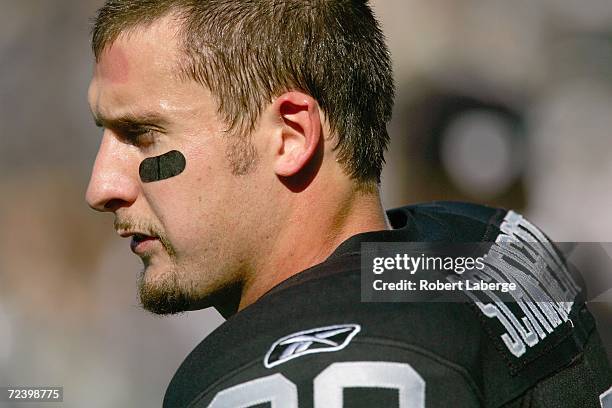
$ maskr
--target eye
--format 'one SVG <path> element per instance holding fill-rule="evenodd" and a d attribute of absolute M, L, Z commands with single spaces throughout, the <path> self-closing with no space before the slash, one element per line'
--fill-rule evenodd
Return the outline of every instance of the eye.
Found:
<path fill-rule="evenodd" d="M 154 129 L 146 128 L 134 128 L 132 129 L 125 129 L 121 135 L 125 142 L 133 145 L 140 148 L 145 148 L 149 147 L 155 143 L 157 135 L 157 133 Z"/>

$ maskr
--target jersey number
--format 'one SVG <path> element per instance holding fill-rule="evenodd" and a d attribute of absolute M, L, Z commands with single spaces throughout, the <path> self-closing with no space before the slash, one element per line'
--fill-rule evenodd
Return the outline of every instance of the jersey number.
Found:
<path fill-rule="evenodd" d="M 314 378 L 314 408 L 343 408 L 343 390 L 347 388 L 365 387 L 394 389 L 398 391 L 399 399 L 399 408 L 425 408 L 425 381 L 410 365 L 402 363 L 386 362 L 342 362 L 331 364 Z M 275 374 L 234 386 L 218 393 L 207 408 L 247 408 L 255 405 L 270 403 L 272 408 L 298 408 L 297 386 L 281 374 Z"/>

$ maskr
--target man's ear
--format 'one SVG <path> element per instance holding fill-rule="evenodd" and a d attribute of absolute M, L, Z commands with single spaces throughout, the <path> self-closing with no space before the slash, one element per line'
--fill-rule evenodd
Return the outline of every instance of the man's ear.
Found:
<path fill-rule="evenodd" d="M 307 166 L 314 159 L 321 136 L 321 112 L 315 99 L 304 93 L 296 91 L 292 91 L 280 95 L 273 103 L 273 111 L 281 121 L 281 130 L 277 134 L 278 139 L 275 145 L 274 172 L 281 177 L 290 177 L 295 175 Z"/>

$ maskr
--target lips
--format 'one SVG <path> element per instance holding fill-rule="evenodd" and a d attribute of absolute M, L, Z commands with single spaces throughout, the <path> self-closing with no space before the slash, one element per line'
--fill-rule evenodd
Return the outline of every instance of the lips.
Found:
<path fill-rule="evenodd" d="M 155 242 L 159 240 L 158 238 L 152 236 L 141 234 L 133 234 L 130 245 L 131 250 L 136 254 L 140 254 L 145 252 L 151 248 L 151 246 L 155 244 Z"/>

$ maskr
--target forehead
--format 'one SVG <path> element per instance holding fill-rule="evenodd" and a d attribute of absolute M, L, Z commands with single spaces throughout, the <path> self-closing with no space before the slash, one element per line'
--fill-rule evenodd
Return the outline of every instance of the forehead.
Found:
<path fill-rule="evenodd" d="M 119 77 L 126 74 L 126 69 L 130 66 L 135 69 L 146 69 L 152 62 L 154 68 L 168 68 L 173 64 L 177 65 L 179 57 L 178 42 L 179 23 L 171 14 L 144 25 L 137 25 L 120 33 L 114 41 L 106 45 L 98 59 L 97 67 L 100 71 L 99 74 L 121 75 Z"/>
<path fill-rule="evenodd" d="M 197 83 L 179 78 L 179 69 L 182 58 L 178 37 L 178 25 L 172 17 L 164 17 L 149 25 L 132 29 L 123 33 L 113 42 L 107 45 L 101 53 L 95 65 L 89 92 L 89 102 L 94 112 L 112 109 L 133 108 L 146 104 L 159 104 L 161 100 L 170 103 L 172 98 L 177 98 L 201 88 Z"/>
<path fill-rule="evenodd" d="M 96 72 L 93 74 L 101 79 L 107 80 L 112 83 L 124 83 L 128 81 L 130 64 L 127 53 L 129 49 L 123 44 L 120 43 L 113 47 L 112 45 L 106 48 L 100 59 L 99 63 L 95 66 Z"/>

